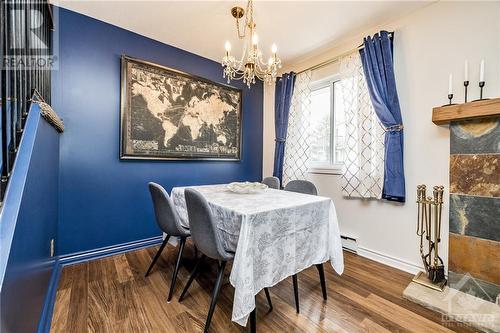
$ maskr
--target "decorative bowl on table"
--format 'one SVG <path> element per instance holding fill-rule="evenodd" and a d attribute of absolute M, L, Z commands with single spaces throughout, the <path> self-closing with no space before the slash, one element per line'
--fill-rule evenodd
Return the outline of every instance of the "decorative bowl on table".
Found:
<path fill-rule="evenodd" d="M 264 190 L 268 188 L 268 186 L 264 184 L 257 182 L 234 182 L 227 185 L 227 189 L 234 193 L 247 194 L 263 192 Z"/>

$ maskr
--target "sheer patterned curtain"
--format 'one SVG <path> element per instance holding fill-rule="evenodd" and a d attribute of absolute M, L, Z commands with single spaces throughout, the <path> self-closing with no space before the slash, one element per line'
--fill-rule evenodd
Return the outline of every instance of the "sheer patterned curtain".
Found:
<path fill-rule="evenodd" d="M 340 59 L 340 71 L 341 79 L 340 84 L 346 119 L 346 155 L 344 165 L 344 170 L 341 180 L 342 194 L 347 197 L 370 198 L 381 198 L 384 176 L 384 131 L 373 108 L 363 71 L 361 59 L 357 51 Z"/>
<path fill-rule="evenodd" d="M 285 150 L 285 154 L 283 169 L 283 184 L 286 185 L 290 180 L 305 179 L 308 170 L 309 148 L 309 125 L 311 110 L 310 111 L 311 99 L 311 88 L 310 86 L 312 74 L 310 70 L 297 75 L 296 77 L 289 117 L 289 122 Z"/>

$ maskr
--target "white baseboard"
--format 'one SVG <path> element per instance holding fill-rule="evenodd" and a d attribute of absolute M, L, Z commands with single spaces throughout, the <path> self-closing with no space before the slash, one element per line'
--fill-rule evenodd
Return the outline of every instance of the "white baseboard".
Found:
<path fill-rule="evenodd" d="M 63 266 L 79 263 L 102 258 L 109 256 L 136 250 L 147 247 L 154 246 L 160 244 L 162 240 L 160 236 L 157 236 L 141 240 L 118 244 L 106 247 L 62 255 L 63 256 L 59 256 L 59 264 Z"/>
<path fill-rule="evenodd" d="M 415 264 L 398 258 L 369 249 L 359 246 L 358 245 L 357 254 L 361 256 L 381 263 L 395 268 L 412 274 L 415 274 L 420 271 L 425 270 L 420 266 Z"/>

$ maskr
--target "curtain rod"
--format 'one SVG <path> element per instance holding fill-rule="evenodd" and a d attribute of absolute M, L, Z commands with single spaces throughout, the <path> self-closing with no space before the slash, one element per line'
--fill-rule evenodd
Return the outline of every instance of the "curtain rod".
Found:
<path fill-rule="evenodd" d="M 356 51 L 358 51 L 364 48 L 363 44 L 355 48 L 336 56 L 333 58 L 324 61 L 318 64 L 311 66 L 300 71 L 296 73 L 297 75 L 306 72 L 306 71 L 318 69 L 333 63 L 337 62 L 339 59 Z M 389 36 L 392 41 L 394 33 L 394 32 L 389 32 Z"/>

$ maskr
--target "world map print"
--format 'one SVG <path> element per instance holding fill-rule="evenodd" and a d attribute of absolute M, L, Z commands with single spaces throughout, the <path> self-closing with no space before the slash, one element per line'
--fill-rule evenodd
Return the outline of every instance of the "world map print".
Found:
<path fill-rule="evenodd" d="M 121 157 L 126 158 L 190 159 L 192 158 L 239 159 L 241 142 L 241 91 L 237 89 L 209 81 L 170 69 L 124 57 L 122 61 L 122 78 L 126 78 L 122 85 L 122 120 L 122 146 Z"/>

